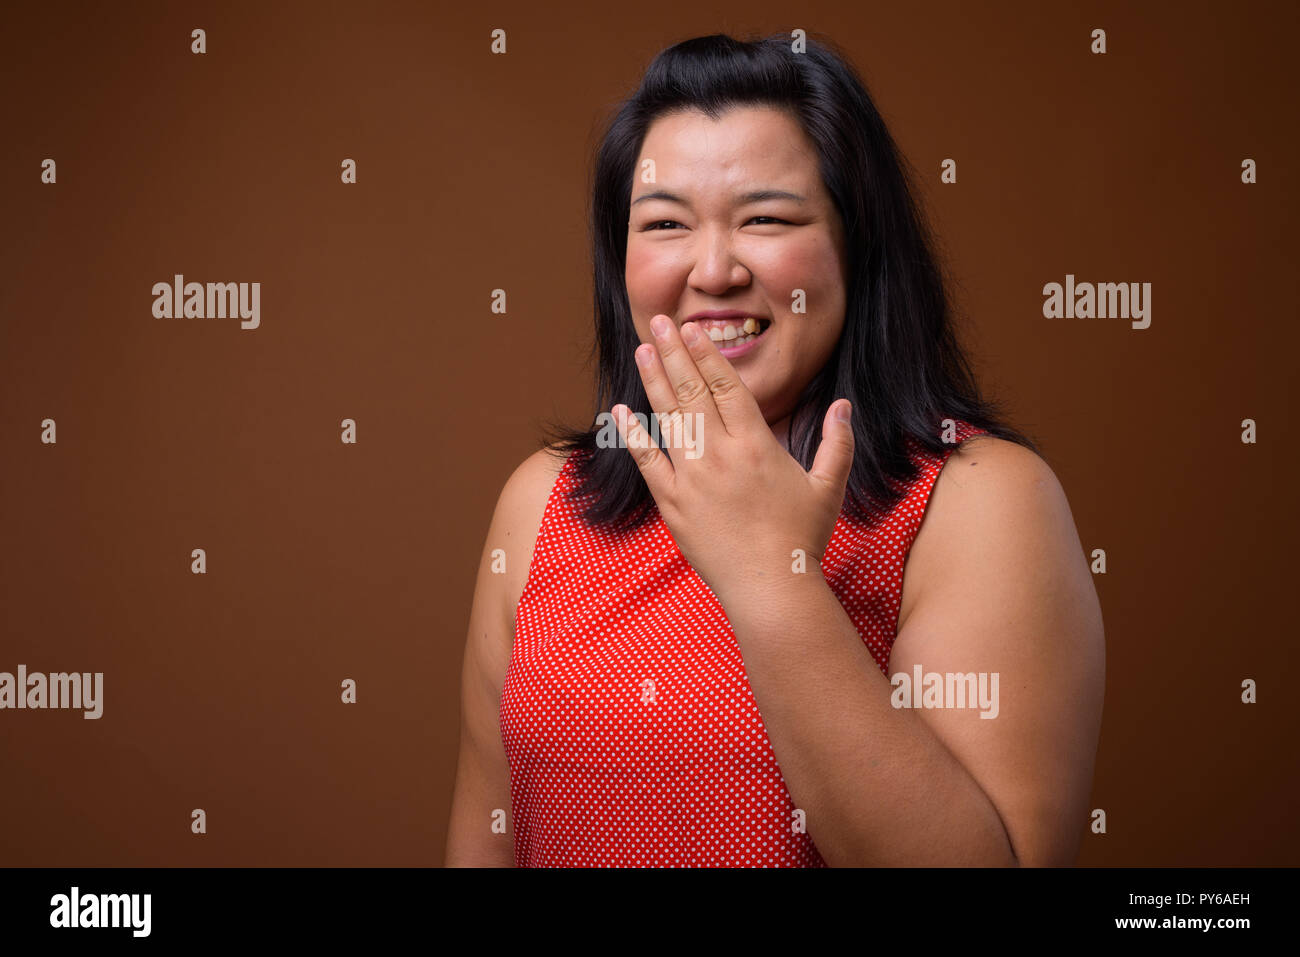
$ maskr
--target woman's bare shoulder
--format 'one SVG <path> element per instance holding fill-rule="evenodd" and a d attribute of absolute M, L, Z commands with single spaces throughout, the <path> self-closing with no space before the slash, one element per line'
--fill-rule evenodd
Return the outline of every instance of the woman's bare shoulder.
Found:
<path fill-rule="evenodd" d="M 505 527 L 515 534 L 531 532 L 535 534 L 542 519 L 547 501 L 566 459 L 566 454 L 548 446 L 529 455 L 514 471 L 503 487 L 498 506 Z"/>
<path fill-rule="evenodd" d="M 507 612 L 509 620 L 513 621 L 514 611 L 525 586 L 534 548 L 550 495 L 566 459 L 566 454 L 548 446 L 531 454 L 518 466 L 504 485 L 498 501 L 493 533 L 498 539 L 494 547 L 500 548 L 506 557 L 505 563 Z"/>
<path fill-rule="evenodd" d="M 988 435 L 979 435 L 966 440 L 948 457 L 934 484 L 921 528 L 922 533 L 929 524 L 936 540 L 946 533 L 960 535 L 983 517 L 995 513 L 1009 517 L 1024 513 L 1033 498 L 1048 511 L 1068 512 L 1063 490 L 1048 463 L 1032 450 L 1015 442 Z"/>
<path fill-rule="evenodd" d="M 964 485 L 968 479 L 988 477 L 984 493 L 996 495 L 1014 494 L 1019 484 L 1025 481 L 1039 482 L 1056 479 L 1049 466 L 1038 454 L 1019 443 L 986 434 L 980 434 L 964 440 L 950 455 L 935 484 L 936 492 L 942 484 Z M 974 470 L 983 463 L 985 471 L 977 474 Z"/>
<path fill-rule="evenodd" d="M 978 549 L 987 531 L 985 524 L 997 515 L 1004 523 L 1033 518 L 1036 529 L 1027 530 L 1030 539 L 1052 536 L 1067 544 L 1078 542 L 1065 494 L 1051 468 L 1038 454 L 1023 445 L 994 436 L 980 435 L 965 440 L 949 455 L 932 488 L 920 527 L 907 557 L 900 614 L 900 628 L 930 578 L 946 574 L 949 561 L 967 547 Z"/>

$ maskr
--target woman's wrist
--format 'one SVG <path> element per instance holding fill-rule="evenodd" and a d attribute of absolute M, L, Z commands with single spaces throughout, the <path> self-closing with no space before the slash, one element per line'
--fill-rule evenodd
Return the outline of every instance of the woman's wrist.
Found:
<path fill-rule="evenodd" d="M 830 590 L 818 561 L 812 560 L 803 568 L 795 569 L 787 565 L 784 569 L 770 570 L 746 568 L 733 580 L 713 589 L 736 632 L 746 625 L 766 625 L 798 622 L 818 597 Z"/>

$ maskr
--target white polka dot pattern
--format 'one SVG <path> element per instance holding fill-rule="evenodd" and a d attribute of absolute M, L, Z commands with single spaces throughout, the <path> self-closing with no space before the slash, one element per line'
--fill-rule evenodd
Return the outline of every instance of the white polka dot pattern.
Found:
<path fill-rule="evenodd" d="M 719 602 L 678 550 L 657 508 L 639 531 L 614 535 L 590 531 L 566 497 L 579 454 L 566 460 L 548 499 L 516 617 L 516 633 L 501 698 L 500 724 L 510 772 L 511 806 L 517 866 L 826 866 L 809 836 L 797 829 L 794 809 L 750 689 L 736 638 Z M 921 471 L 894 510 L 870 527 L 839 517 L 822 563 L 823 572 L 882 672 L 886 672 L 899 614 L 905 557 L 920 527 L 932 486 L 951 449 L 939 458 L 908 444 Z M 984 431 L 958 421 L 958 442 Z"/>

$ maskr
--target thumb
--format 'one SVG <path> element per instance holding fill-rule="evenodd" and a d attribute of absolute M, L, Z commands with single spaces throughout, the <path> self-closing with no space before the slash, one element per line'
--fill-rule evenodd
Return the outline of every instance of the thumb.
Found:
<path fill-rule="evenodd" d="M 837 501 L 842 502 L 854 457 L 855 443 L 851 422 L 851 403 L 847 400 L 838 400 L 829 407 L 823 423 L 822 441 L 815 456 L 809 475 L 821 483 L 827 490 L 836 494 Z M 844 414 L 842 419 L 837 416 L 837 412 Z"/>

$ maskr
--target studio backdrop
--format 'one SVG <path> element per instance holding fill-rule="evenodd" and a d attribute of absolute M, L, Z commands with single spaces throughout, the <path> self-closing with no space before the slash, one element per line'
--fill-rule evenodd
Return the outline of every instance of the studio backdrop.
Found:
<path fill-rule="evenodd" d="M 0 293 L 0 685 L 0 865 L 437 865 L 442 862 L 458 742 L 460 666 L 477 566 L 498 492 L 553 419 L 589 424 L 593 390 L 589 171 L 601 127 L 659 49 L 694 35 L 822 34 L 839 44 L 862 75 L 914 172 L 981 386 L 1038 445 L 1066 491 L 1105 618 L 1107 665 L 1104 716 L 1081 865 L 1289 865 L 1300 861 L 1295 804 L 1294 421 L 1297 7 L 1292 3 L 773 3 L 536 4 L 511 3 L 165 3 L 8 5 L 0 32 L 3 277 Z"/>

